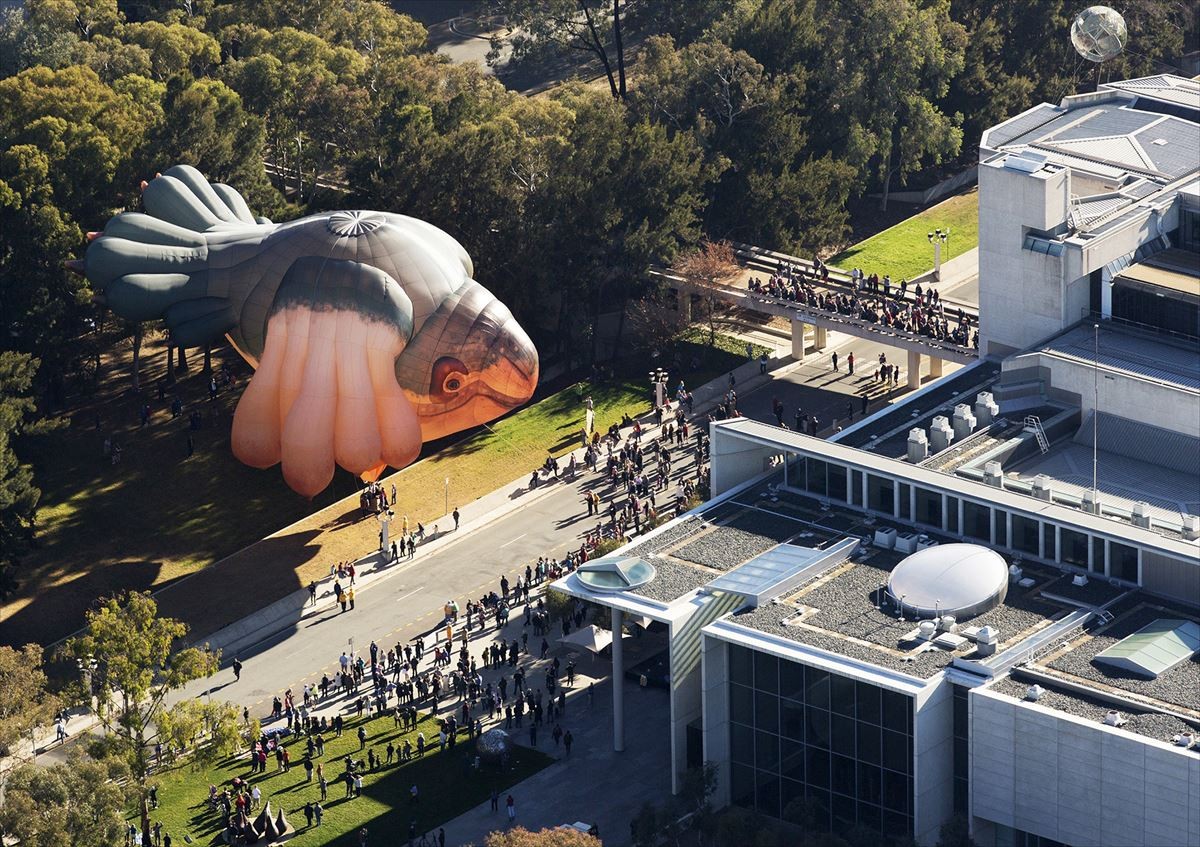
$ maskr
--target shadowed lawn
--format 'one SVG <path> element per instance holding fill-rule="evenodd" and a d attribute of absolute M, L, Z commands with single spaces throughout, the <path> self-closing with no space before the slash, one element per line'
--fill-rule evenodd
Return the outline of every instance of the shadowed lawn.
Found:
<path fill-rule="evenodd" d="M 228 347 L 214 354 L 215 366 L 226 361 L 238 377 L 237 385 L 210 402 L 198 355 L 192 355 L 189 375 L 174 387 L 186 406 L 183 417 L 170 417 L 171 392 L 158 402 L 154 385 L 165 369 L 161 344 L 147 344 L 141 397 L 128 392 L 128 345 L 109 356 L 100 390 L 75 404 L 71 427 L 31 441 L 31 451 L 43 497 L 39 515 L 39 546 L 21 564 L 22 587 L 0 611 L 0 643 L 51 642 L 81 627 L 85 610 L 98 598 L 126 588 L 164 590 L 157 596 L 162 613 L 185 620 L 197 636 L 206 635 L 327 574 L 331 563 L 357 558 L 374 548 L 377 522 L 360 518 L 355 477 L 338 469 L 331 486 L 310 502 L 285 487 L 279 467 L 256 471 L 233 458 L 229 444 L 233 410 L 251 372 Z M 449 478 L 449 507 L 462 506 L 530 472 L 551 453 L 561 455 L 579 444 L 584 396 L 594 397 L 597 427 L 649 410 L 649 390 L 638 366 L 638 379 L 613 379 L 601 385 L 577 383 L 537 400 L 499 421 L 452 441 L 426 445 L 421 461 L 384 479 L 398 494 L 396 513 L 430 525 L 444 516 Z M 707 347 L 707 333 L 694 329 L 677 341 L 667 362 L 679 360 L 691 388 L 746 360 L 743 343 L 720 335 L 715 348 Z M 192 436 L 196 453 L 187 458 L 188 416 L 193 408 L 202 412 L 203 424 Z M 102 453 L 106 436 L 122 446 L 122 461 L 115 465 Z M 140 428 L 137 412 L 143 402 L 151 406 L 151 424 Z"/>
<path fill-rule="evenodd" d="M 952 197 L 851 247 L 829 259 L 829 264 L 848 270 L 858 266 L 868 275 L 874 272 L 882 276 L 889 273 L 893 280 L 910 279 L 933 268 L 934 249 L 926 235 L 936 229 L 951 229 L 950 237 L 942 249 L 943 263 L 978 246 L 978 191 L 973 191 Z"/>
<path fill-rule="evenodd" d="M 496 816 L 496 828 L 504 827 L 503 796 L 508 789 L 556 760 L 542 752 L 516 746 L 507 771 L 486 764 L 477 772 L 470 766 L 475 744 L 461 732 L 455 749 L 430 753 L 407 762 L 395 762 L 364 773 L 362 797 L 347 799 L 344 782 L 338 781 L 346 754 L 366 763 L 367 749 L 373 749 L 382 760 L 389 740 L 400 748 L 405 737 L 410 738 L 415 756 L 417 732 L 423 732 L 427 743 L 438 738 L 438 722 L 429 716 L 422 719 L 415 732 L 401 733 L 390 716 L 369 720 L 349 720 L 341 738 L 327 732 L 324 756 L 313 761 L 323 762 L 329 786 L 322 827 L 307 828 L 303 806 L 321 797 L 315 770 L 312 782 L 305 782 L 303 738 L 286 744 L 292 762 L 287 773 L 277 771 L 274 757 L 269 755 L 266 773 L 250 776 L 248 759 L 244 753 L 207 770 L 195 771 L 186 762 L 166 771 L 158 778 L 160 807 L 151 813 L 152 821 L 161 821 L 175 844 L 183 845 L 185 834 L 204 847 L 222 844 L 220 812 L 208 809 L 208 786 L 226 787 L 234 777 L 248 778 L 261 789 L 264 803 L 269 800 L 274 814 L 281 808 L 296 833 L 286 842 L 295 847 L 322 845 L 358 845 L 357 832 L 366 825 L 372 845 L 406 844 L 410 823 L 416 820 L 418 837 L 486 800 L 494 787 L 502 796 L 502 809 Z M 368 747 L 360 752 L 356 733 L 360 723 L 367 727 Z M 409 790 L 416 783 L 420 802 L 412 804 Z"/>

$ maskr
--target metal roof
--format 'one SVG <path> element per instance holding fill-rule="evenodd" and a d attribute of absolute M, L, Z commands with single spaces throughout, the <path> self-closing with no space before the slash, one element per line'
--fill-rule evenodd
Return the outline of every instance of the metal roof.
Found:
<path fill-rule="evenodd" d="M 1140 97 L 1200 110 L 1200 83 L 1195 80 L 1168 74 L 1161 74 L 1143 78 L 1106 83 L 1101 87 L 1130 93 Z"/>
<path fill-rule="evenodd" d="M 1153 679 L 1200 651 L 1200 623 L 1176 619 L 1158 619 L 1096 655 L 1092 660 L 1130 673 Z"/>

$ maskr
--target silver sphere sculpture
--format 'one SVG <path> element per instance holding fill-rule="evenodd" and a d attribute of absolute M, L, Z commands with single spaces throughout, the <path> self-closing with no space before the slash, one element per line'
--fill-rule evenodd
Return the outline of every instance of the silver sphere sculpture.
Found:
<path fill-rule="evenodd" d="M 499 762 L 505 754 L 511 755 L 514 743 L 510 734 L 504 730 L 496 728 L 482 733 L 476 741 L 476 751 L 482 761 L 489 762 Z"/>
<path fill-rule="evenodd" d="M 1089 7 L 1077 15 L 1071 26 L 1070 36 L 1073 46 L 1082 57 L 1092 62 L 1099 63 L 1115 58 L 1122 52 L 1127 40 L 1127 28 L 1123 17 L 1111 7 L 1097 5 Z"/>

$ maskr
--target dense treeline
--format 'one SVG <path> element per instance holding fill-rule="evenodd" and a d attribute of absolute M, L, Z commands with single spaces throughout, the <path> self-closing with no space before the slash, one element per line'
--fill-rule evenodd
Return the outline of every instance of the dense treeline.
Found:
<path fill-rule="evenodd" d="M 492 10 L 520 28 L 511 45 L 517 63 L 563 54 L 591 59 L 602 75 L 601 85 L 566 84 L 536 98 L 516 95 L 476 65 L 453 65 L 429 50 L 424 27 L 374 0 L 145 0 L 28 0 L 0 16 L 0 327 L 0 349 L 38 359 L 32 389 L 53 409 L 70 383 L 97 379 L 102 345 L 158 328 L 121 324 L 92 303 L 86 282 L 63 271 L 63 261 L 81 254 L 86 233 L 119 209 L 137 208 L 139 181 L 180 160 L 239 188 L 258 212 L 279 219 L 337 204 L 385 208 L 425 217 L 456 235 L 471 250 L 480 277 L 531 327 L 544 357 L 581 365 L 595 357 L 597 317 L 640 295 L 645 267 L 709 238 L 737 238 L 805 252 L 834 245 L 847 237 L 847 202 L 903 184 L 916 172 L 969 160 L 981 128 L 1025 107 L 1094 85 L 1096 69 L 1074 56 L 1066 36 L 1073 7 L 1060 0 L 1023 3 L 986 0 L 618 0 L 490 0 Z M 1102 70 L 1113 77 L 1153 72 L 1177 60 L 1196 33 L 1192 7 L 1165 0 L 1130 0 L 1131 51 Z M 5 470 L 0 509 L 31 502 L 28 479 Z M 11 371 L 30 370 L 29 358 L 10 362 Z M 0 468 L 21 467 L 5 452 Z"/>

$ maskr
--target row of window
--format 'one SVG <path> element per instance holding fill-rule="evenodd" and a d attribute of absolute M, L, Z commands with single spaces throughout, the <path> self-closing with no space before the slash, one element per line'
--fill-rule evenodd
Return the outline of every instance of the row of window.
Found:
<path fill-rule="evenodd" d="M 999 508 L 857 470 L 848 471 L 843 466 L 810 457 L 800 457 L 787 464 L 788 484 L 821 497 L 838 500 L 881 514 L 1048 561 L 1059 562 L 1132 583 L 1140 583 L 1138 548 L 1132 546 L 1004 510 Z"/>
<path fill-rule="evenodd" d="M 881 804 L 809 785 L 771 772 L 756 770 L 748 766 L 735 763 L 731 767 L 731 802 L 735 805 L 756 810 L 765 814 L 811 825 L 815 831 L 845 830 L 858 824 L 888 835 L 913 833 L 913 815 L 889 809 Z"/>

